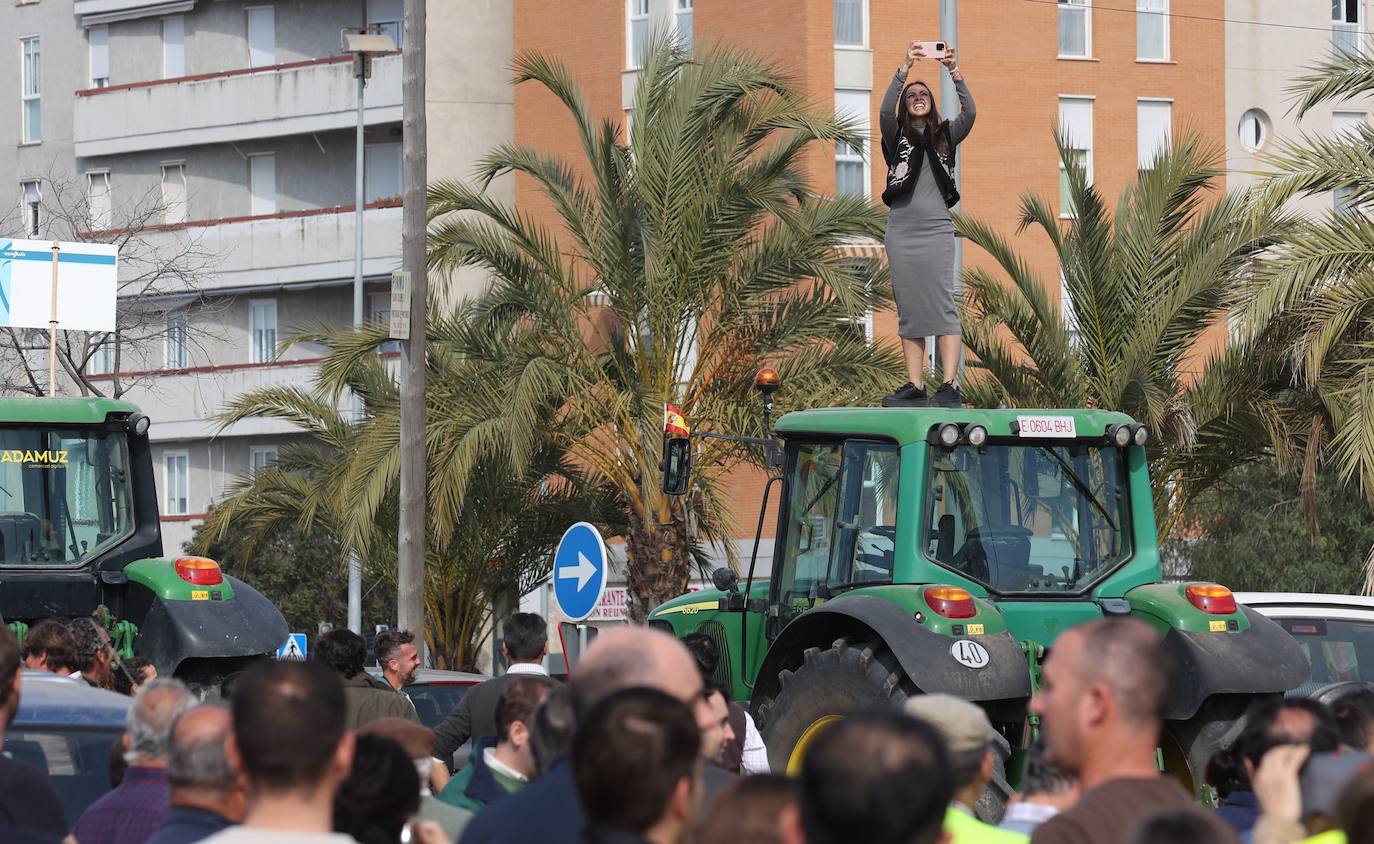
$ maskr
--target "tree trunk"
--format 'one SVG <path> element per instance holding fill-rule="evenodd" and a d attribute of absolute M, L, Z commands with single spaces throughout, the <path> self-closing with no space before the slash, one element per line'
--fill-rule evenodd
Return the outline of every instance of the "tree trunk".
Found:
<path fill-rule="evenodd" d="M 655 606 L 687 592 L 692 566 L 690 538 L 683 513 L 674 507 L 666 523 L 647 523 L 633 513 L 629 513 L 629 527 L 626 537 L 627 564 L 626 573 L 629 620 L 641 625 Z"/>

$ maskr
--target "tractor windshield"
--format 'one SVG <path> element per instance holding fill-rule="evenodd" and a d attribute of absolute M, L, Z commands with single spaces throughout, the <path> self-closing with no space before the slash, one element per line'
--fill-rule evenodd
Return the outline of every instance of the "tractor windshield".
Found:
<path fill-rule="evenodd" d="M 1125 469 L 1120 449 L 1080 443 L 1056 444 L 1015 444 L 932 448 L 926 555 L 935 562 L 960 572 L 998 592 L 1079 592 L 1100 579 L 1130 554 Z"/>
<path fill-rule="evenodd" d="M 126 435 L 121 432 L 89 429 L 0 427 L 0 567 L 45 567 L 81 565 L 134 531 L 133 505 Z"/>

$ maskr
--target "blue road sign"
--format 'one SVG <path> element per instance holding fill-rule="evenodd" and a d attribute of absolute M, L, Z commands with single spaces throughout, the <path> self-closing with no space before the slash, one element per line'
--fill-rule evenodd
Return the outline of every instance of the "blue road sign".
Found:
<path fill-rule="evenodd" d="M 582 621 L 590 615 L 603 595 L 607 578 L 607 554 L 604 542 L 596 528 L 584 521 L 571 526 L 562 537 L 555 553 L 553 577 L 554 593 L 562 614 L 570 621 Z"/>
<path fill-rule="evenodd" d="M 290 633 L 288 640 L 275 652 L 278 660 L 297 660 L 304 661 L 307 657 L 307 637 L 305 633 Z"/>

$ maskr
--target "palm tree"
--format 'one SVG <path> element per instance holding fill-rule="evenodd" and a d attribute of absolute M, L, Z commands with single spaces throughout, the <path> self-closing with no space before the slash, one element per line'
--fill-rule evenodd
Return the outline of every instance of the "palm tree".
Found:
<path fill-rule="evenodd" d="M 1338 137 L 1304 136 L 1284 143 L 1265 161 L 1274 171 L 1265 184 L 1273 202 L 1340 190 L 1340 208 L 1297 221 L 1256 270 L 1239 297 L 1237 311 L 1244 336 L 1290 369 L 1292 390 L 1305 398 L 1301 410 L 1308 420 L 1307 465 L 1333 467 L 1343 482 L 1352 482 L 1374 504 L 1374 223 L 1366 212 L 1374 203 L 1374 128 L 1362 122 L 1350 133 Z M 1313 67 L 1290 88 L 1299 118 L 1321 103 L 1374 93 L 1374 57 L 1347 53 Z M 1371 551 L 1365 566 L 1365 591 L 1374 595 L 1374 555 Z"/>
<path fill-rule="evenodd" d="M 542 85 L 563 105 L 580 142 L 581 160 L 571 161 L 521 145 L 499 146 L 480 164 L 476 184 L 443 181 L 430 187 L 431 266 L 446 272 L 465 265 L 484 267 L 494 281 L 474 307 L 488 337 L 501 337 L 502 357 L 488 359 L 493 368 L 484 401 L 492 416 L 446 445 L 447 480 L 461 490 L 478 453 L 509 454 L 521 471 L 528 471 L 529 444 L 550 418 L 560 421 L 560 443 L 589 477 L 616 489 L 624 508 L 630 615 L 640 621 L 655 604 L 685 591 L 695 561 L 703 564 L 711 541 L 723 542 L 734 563 L 727 499 L 731 468 L 762 456 L 721 441 L 706 441 L 695 456 L 694 490 L 679 499 L 660 492 L 664 404 L 674 404 L 699 426 L 736 433 L 761 433 L 757 398 L 750 389 L 757 368 L 772 365 L 783 377 L 780 406 L 872 401 L 899 379 L 900 360 L 893 348 L 866 343 L 859 321 L 866 313 L 891 307 L 890 284 L 881 266 L 845 262 L 835 248 L 854 239 L 881 237 L 885 216 L 861 197 L 817 197 L 802 174 L 809 154 L 838 141 L 864 147 L 850 125 L 809 107 L 778 71 L 743 53 L 701 50 L 693 59 L 673 40 L 653 38 L 634 95 L 631 145 L 615 119 L 595 120 L 566 66 L 548 56 L 522 54 L 515 63 L 515 82 Z M 553 212 L 546 222 L 505 206 L 484 193 L 493 178 L 512 171 L 531 182 Z M 459 498 L 440 489 L 435 506 L 450 515 Z M 469 346 L 454 353 L 481 356 L 483 350 Z"/>
<path fill-rule="evenodd" d="M 1217 154 L 1189 136 L 1158 157 L 1136 184 L 1126 185 L 1110 213 L 1100 192 L 1088 182 L 1085 168 L 1058 139 L 1075 216 L 1066 223 L 1040 195 L 1023 195 L 1018 236 L 1033 226 L 1051 241 L 1061 268 L 1065 301 L 1056 304 L 1050 283 L 1003 236 L 975 217 L 957 217 L 956 230 L 989 253 L 1002 273 L 981 267 L 965 270 L 964 340 L 979 362 L 964 395 L 980 406 L 1091 407 L 1123 411 L 1147 425 L 1154 440 L 1150 448 L 1159 534 L 1166 537 L 1192 497 L 1215 481 L 1226 468 L 1273 445 L 1288 447 L 1282 406 L 1250 364 L 1250 346 L 1232 343 L 1226 350 L 1203 356 L 1204 334 L 1226 322 L 1226 311 L 1236 286 L 1284 219 L 1275 204 L 1254 204 L 1244 195 L 1213 196 L 1213 186 L 1222 177 Z"/>
<path fill-rule="evenodd" d="M 471 383 L 483 378 L 482 363 L 450 354 L 456 337 L 466 331 L 461 311 L 431 320 L 429 332 L 429 484 L 432 501 L 457 494 L 459 504 L 431 512 L 426 573 L 426 640 L 438 667 L 469 668 L 475 664 L 477 639 L 496 607 L 510 604 L 548 577 L 552 550 L 566 525 L 583 519 L 616 525 L 620 510 L 613 490 L 590 481 L 554 442 L 555 425 L 539 429 L 523 461 L 527 471 L 521 475 L 497 455 L 479 455 L 461 491 L 441 477 L 445 442 L 465 435 L 471 425 L 482 423 L 484 409 L 468 400 Z M 277 463 L 240 480 L 209 516 L 198 538 L 207 546 L 231 530 L 247 532 L 248 557 L 254 544 L 286 527 L 324 528 L 364 561 L 366 576 L 396 584 L 399 390 L 375 349 L 387 340 L 383 326 L 361 331 L 320 329 L 297 339 L 326 345 L 329 351 L 313 389 L 266 388 L 239 397 L 223 414 L 224 425 L 253 416 L 289 421 L 310 438 L 282 449 Z M 337 409 L 346 394 L 356 395 L 362 406 L 361 417 L 353 422 Z"/>

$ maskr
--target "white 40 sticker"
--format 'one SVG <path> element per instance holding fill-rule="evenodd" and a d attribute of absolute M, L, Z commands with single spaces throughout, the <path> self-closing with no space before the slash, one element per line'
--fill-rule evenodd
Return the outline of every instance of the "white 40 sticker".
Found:
<path fill-rule="evenodd" d="M 955 660 L 966 667 L 974 669 L 980 669 L 988 665 L 990 661 L 990 656 L 986 649 L 977 642 L 965 639 L 954 642 L 951 648 L 951 654 Z"/>

